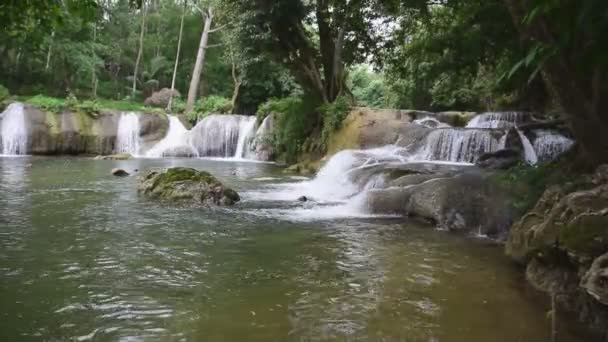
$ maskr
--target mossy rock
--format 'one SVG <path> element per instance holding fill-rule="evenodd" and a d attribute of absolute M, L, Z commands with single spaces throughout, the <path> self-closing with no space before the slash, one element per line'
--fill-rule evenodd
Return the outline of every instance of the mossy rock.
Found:
<path fill-rule="evenodd" d="M 587 260 L 591 260 L 608 250 L 608 216 L 596 212 L 581 215 L 571 222 L 564 228 L 560 229 L 559 240 L 563 247 L 570 253 L 575 255 L 580 259 Z"/>
<path fill-rule="evenodd" d="M 198 204 L 228 206 L 233 205 L 240 200 L 238 193 L 232 189 L 225 187 L 219 180 L 209 173 L 205 171 L 201 171 L 191 168 L 185 168 L 179 167 L 169 169 L 164 172 L 159 172 L 153 171 L 139 179 L 138 189 L 140 193 L 152 198 L 176 201 L 186 201 Z"/>

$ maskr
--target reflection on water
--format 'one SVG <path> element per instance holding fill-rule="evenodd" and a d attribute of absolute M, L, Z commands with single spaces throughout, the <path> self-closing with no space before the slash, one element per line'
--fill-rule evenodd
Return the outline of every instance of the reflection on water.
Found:
<path fill-rule="evenodd" d="M 136 177 L 113 178 L 108 171 L 119 166 L 130 172 L 168 166 L 190 166 L 208 170 L 244 194 L 253 194 L 273 182 L 289 182 L 274 165 L 196 160 L 170 160 L 95 161 L 82 159 L 4 158 L 0 160 L 0 308 L 0 336 L 3 341 L 52 339 L 65 340 L 321 341 L 334 340 L 400 341 L 549 341 L 549 324 L 545 317 L 546 306 L 533 294 L 526 292 L 519 274 L 495 246 L 456 237 L 413 223 L 383 218 L 345 218 L 315 222 L 292 219 L 279 213 L 301 210 L 306 204 L 249 197 L 237 207 L 228 209 L 203 209 L 163 204 L 139 198 L 135 190 Z M 578 341 L 567 331 L 562 331 L 560 341 Z"/>

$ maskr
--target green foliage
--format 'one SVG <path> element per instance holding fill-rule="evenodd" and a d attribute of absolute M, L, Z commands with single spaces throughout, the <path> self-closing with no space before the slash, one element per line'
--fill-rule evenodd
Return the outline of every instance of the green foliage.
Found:
<path fill-rule="evenodd" d="M 567 170 L 568 169 L 557 163 L 550 163 L 536 166 L 530 166 L 525 164 L 521 164 L 508 170 L 497 173 L 493 178 L 496 181 L 508 192 L 513 200 L 511 204 L 515 212 L 519 217 L 534 207 L 546 189 L 552 185 L 565 183 L 574 180 Z"/>
<path fill-rule="evenodd" d="M 366 65 L 360 65 L 351 69 L 347 83 L 351 90 L 358 104 L 364 106 L 374 108 L 380 108 L 386 105 L 386 89 L 384 77 L 382 74 L 375 73 Z"/>
<path fill-rule="evenodd" d="M 319 109 L 323 116 L 323 127 L 321 136 L 323 143 L 326 143 L 331 133 L 339 129 L 351 108 L 349 101 L 346 97 L 339 97 L 333 103 L 327 104 L 322 105 Z"/>
<path fill-rule="evenodd" d="M 188 114 L 188 120 L 193 123 L 195 123 L 207 116 L 211 114 L 229 114 L 232 108 L 232 104 L 230 100 L 226 98 L 219 96 L 209 96 L 197 101 L 192 112 Z"/>
<path fill-rule="evenodd" d="M 295 162 L 299 153 L 304 152 L 304 144 L 310 141 L 310 137 L 317 123 L 310 119 L 315 117 L 316 109 L 319 102 L 309 95 L 304 97 L 289 97 L 281 99 L 272 99 L 260 106 L 257 114 L 258 120 L 263 120 L 264 117 L 271 114 L 275 115 L 276 121 L 276 128 L 273 140 L 273 147 L 279 157 L 289 163 Z"/>
<path fill-rule="evenodd" d="M 41 95 L 37 95 L 26 99 L 25 102 L 30 104 L 43 110 L 55 113 L 59 113 L 67 108 L 65 100 L 57 98 Z"/>
<path fill-rule="evenodd" d="M 425 11 L 407 11 L 401 14 L 402 27 L 397 31 L 395 39 L 406 42 L 387 52 L 388 69 L 385 73 L 390 91 L 387 98 L 392 107 L 434 110 L 446 110 L 463 109 L 480 111 L 532 105 L 527 103 L 528 98 L 534 96 L 541 101 L 545 93 L 534 85 L 528 84 L 524 70 L 514 70 L 510 79 L 500 76 L 512 70 L 513 63 L 525 56 L 519 35 L 513 24 L 512 19 L 502 0 L 465 0 L 467 1 L 448 2 L 443 6 L 431 6 Z"/>
<path fill-rule="evenodd" d="M 4 86 L 0 84 L 0 102 L 1 102 L 9 98 L 10 97 L 10 93 L 8 89 Z"/>
<path fill-rule="evenodd" d="M 158 109 L 144 106 L 137 102 L 127 101 L 125 100 L 119 101 L 103 99 L 80 101 L 74 96 L 64 99 L 40 95 L 22 99 L 24 102 L 46 111 L 55 113 L 59 113 L 65 110 L 69 110 L 88 114 L 94 116 L 98 114 L 103 109 L 121 111 L 132 111 L 161 114 L 163 111 Z"/>

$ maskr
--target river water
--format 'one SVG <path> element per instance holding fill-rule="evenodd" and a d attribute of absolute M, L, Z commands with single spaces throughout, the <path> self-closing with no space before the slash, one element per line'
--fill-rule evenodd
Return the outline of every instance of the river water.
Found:
<path fill-rule="evenodd" d="M 315 215 L 298 215 L 307 204 L 258 197 L 261 192 L 272 192 L 272 183 L 297 182 L 271 164 L 173 159 L 142 159 L 127 161 L 96 161 L 82 158 L 0 157 L 0 341 L 76 340 L 119 341 L 464 341 L 550 341 L 550 329 L 546 302 L 526 286 L 521 272 L 492 243 L 455 236 L 405 219 L 356 217 L 315 220 Z M 230 209 L 203 209 L 151 202 L 136 195 L 136 177 L 113 178 L 108 171 L 117 166 L 129 171 L 171 166 L 187 166 L 208 170 L 241 193 L 244 201 Z M 579 341 L 563 321 L 560 326 L 560 341 Z"/>

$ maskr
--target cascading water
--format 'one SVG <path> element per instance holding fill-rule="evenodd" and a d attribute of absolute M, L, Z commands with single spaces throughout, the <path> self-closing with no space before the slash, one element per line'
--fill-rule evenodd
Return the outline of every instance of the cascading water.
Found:
<path fill-rule="evenodd" d="M 127 153 L 136 156 L 140 153 L 140 128 L 139 117 L 137 113 L 130 112 L 126 113 L 122 113 L 118 124 L 116 148 L 116 153 Z"/>
<path fill-rule="evenodd" d="M 241 158 L 243 157 L 249 141 L 253 134 L 255 126 L 255 117 L 239 115 L 210 115 L 205 118 L 196 125 L 192 131 L 192 143 L 201 157 Z"/>
<path fill-rule="evenodd" d="M 235 153 L 234 158 L 239 159 L 246 158 L 250 153 L 250 144 L 254 136 L 255 131 L 256 117 L 252 116 L 242 120 L 239 126 L 239 136 L 237 144 L 237 148 Z"/>
<path fill-rule="evenodd" d="M 529 139 L 527 137 L 520 129 L 517 129 L 517 132 L 521 140 L 524 150 L 524 154 L 526 162 L 531 165 L 534 165 L 538 163 L 538 158 L 535 150 Z"/>
<path fill-rule="evenodd" d="M 419 160 L 459 162 L 464 162 L 471 163 L 476 161 L 478 157 L 485 153 L 498 151 L 499 142 L 492 130 L 474 129 L 458 129 L 448 128 L 446 129 L 437 129 L 431 132 L 427 137 L 424 145 L 421 150 L 414 154 L 413 158 Z"/>
<path fill-rule="evenodd" d="M 187 157 L 198 156 L 198 154 L 191 144 L 191 138 L 190 133 L 176 116 L 169 116 L 169 128 L 166 136 L 150 150 L 146 154 L 147 157 L 157 158 L 166 157 Z"/>
<path fill-rule="evenodd" d="M 556 132 L 550 130 L 546 130 L 537 130 L 533 131 L 536 137 L 534 140 L 532 145 L 535 151 L 538 160 L 543 162 L 552 160 L 569 150 L 574 145 L 574 141 Z"/>
<path fill-rule="evenodd" d="M 2 152 L 3 155 L 23 155 L 27 153 L 27 146 L 28 140 L 25 116 L 24 109 L 24 105 L 21 103 L 12 103 L 2 114 L 2 118 L 0 134 L 1 134 Z"/>
<path fill-rule="evenodd" d="M 502 129 L 512 128 L 517 126 L 527 121 L 529 118 L 528 114 L 523 112 L 489 112 L 487 113 L 483 113 L 476 116 L 467 124 L 466 128 L 479 128 Z"/>

